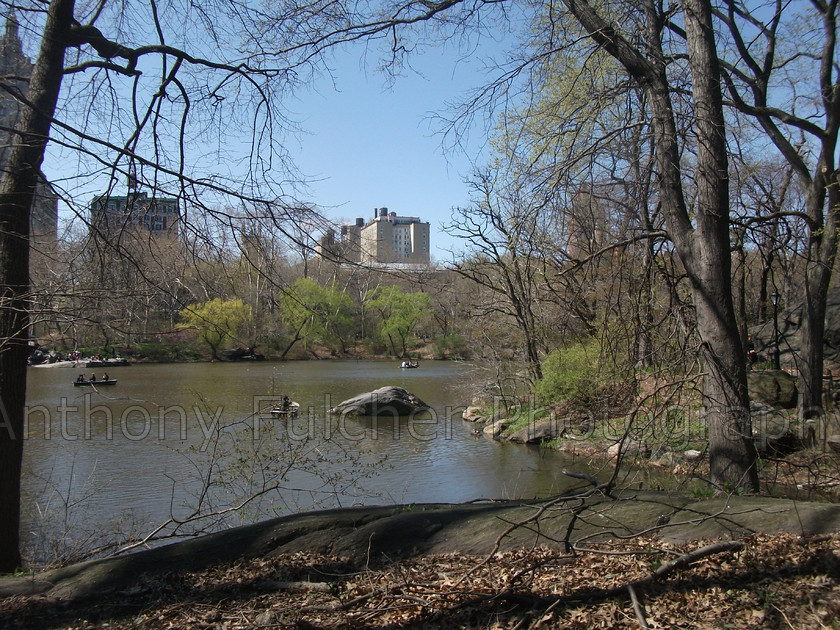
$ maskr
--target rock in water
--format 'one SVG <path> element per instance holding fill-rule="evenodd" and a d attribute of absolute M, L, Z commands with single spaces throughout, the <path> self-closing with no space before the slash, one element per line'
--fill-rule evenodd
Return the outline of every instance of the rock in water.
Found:
<path fill-rule="evenodd" d="M 384 414 L 392 415 L 396 414 L 401 416 L 408 415 L 424 410 L 429 409 L 429 406 L 413 394 L 402 388 L 394 386 L 386 386 L 370 392 L 358 395 L 342 402 L 330 409 L 330 413 L 356 413 L 360 415 L 373 416 Z"/>

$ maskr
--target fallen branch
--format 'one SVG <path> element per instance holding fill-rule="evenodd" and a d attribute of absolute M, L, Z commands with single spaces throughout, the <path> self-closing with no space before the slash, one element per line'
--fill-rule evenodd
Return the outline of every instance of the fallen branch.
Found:
<path fill-rule="evenodd" d="M 312 592 L 329 593 L 333 590 L 329 583 L 320 582 L 298 581 L 277 581 L 275 582 L 266 582 L 262 586 L 271 586 L 272 590 L 303 593 L 304 592 Z"/>
<path fill-rule="evenodd" d="M 648 630 L 648 626 L 646 622 L 646 618 L 641 604 L 632 585 L 628 585 L 627 589 L 630 595 L 635 614 L 642 630 Z"/>
<path fill-rule="evenodd" d="M 724 541 L 710 544 L 682 555 L 677 558 L 662 565 L 653 573 L 633 583 L 634 586 L 642 586 L 656 581 L 665 576 L 673 571 L 686 566 L 704 557 L 718 553 L 740 551 L 743 547 L 743 543 L 739 541 Z"/>
<path fill-rule="evenodd" d="M 608 484 L 601 484 L 594 477 L 587 473 L 578 472 L 569 470 L 564 468 L 562 469 L 562 473 L 567 476 L 575 478 L 584 480 L 592 484 L 595 488 L 599 488 L 606 487 Z"/>

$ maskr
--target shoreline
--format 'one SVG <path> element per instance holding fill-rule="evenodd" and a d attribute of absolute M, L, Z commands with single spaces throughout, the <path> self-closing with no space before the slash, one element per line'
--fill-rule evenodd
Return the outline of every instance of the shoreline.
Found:
<path fill-rule="evenodd" d="M 126 554 L 87 561 L 34 573 L 0 576 L 0 597 L 36 595 L 64 601 L 81 600 L 128 588 L 151 577 L 178 572 L 191 572 L 242 560 L 303 552 L 341 557 L 352 565 L 375 567 L 405 559 L 431 555 L 457 553 L 479 556 L 536 547 L 561 549 L 574 542 L 645 536 L 672 544 L 715 539 L 736 540 L 750 535 L 787 533 L 807 537 L 840 533 L 840 505 L 747 495 L 698 498 L 686 493 L 622 490 L 606 495 L 593 491 L 538 500 L 514 500 L 448 504 L 416 504 L 339 508 L 284 516 Z"/>

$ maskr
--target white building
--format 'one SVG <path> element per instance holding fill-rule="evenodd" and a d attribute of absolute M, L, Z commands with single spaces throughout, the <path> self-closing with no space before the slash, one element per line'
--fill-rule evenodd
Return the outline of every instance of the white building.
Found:
<path fill-rule="evenodd" d="M 393 264 L 430 265 L 430 227 L 428 222 L 421 221 L 419 217 L 400 216 L 384 207 L 374 210 L 374 218 L 366 224 L 360 216 L 353 225 L 345 225 L 341 227 L 341 238 L 337 242 L 333 233 L 329 233 L 318 242 L 318 254 L 322 257 L 333 256 L 340 259 L 367 264 Z"/>

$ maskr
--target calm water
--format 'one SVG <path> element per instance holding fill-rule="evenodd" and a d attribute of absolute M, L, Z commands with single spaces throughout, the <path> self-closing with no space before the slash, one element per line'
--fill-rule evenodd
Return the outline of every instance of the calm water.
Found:
<path fill-rule="evenodd" d="M 215 480 L 204 495 L 204 509 L 220 511 L 267 487 L 279 486 L 236 517 L 245 520 L 317 507 L 418 502 L 460 502 L 480 498 L 540 497 L 562 492 L 576 483 L 558 472 L 570 463 L 558 454 L 473 436 L 473 425 L 460 419 L 463 408 L 471 401 L 471 383 L 480 377 L 475 366 L 427 360 L 418 370 L 399 370 L 395 361 L 312 361 L 287 363 L 140 365 L 111 369 L 109 375 L 119 383 L 95 392 L 71 386 L 79 371 L 65 368 L 30 368 L 28 374 L 29 427 L 24 462 L 24 535 L 43 544 L 48 532 L 78 541 L 91 533 L 115 530 L 146 532 L 172 515 L 183 518 L 193 510 L 208 479 Z M 349 397 L 387 385 L 403 386 L 432 406 L 435 412 L 419 419 L 328 419 L 325 409 Z M 274 422 L 264 411 L 284 393 L 301 403 L 302 415 L 293 421 Z"/>

